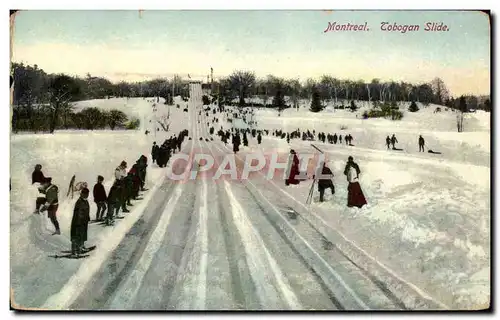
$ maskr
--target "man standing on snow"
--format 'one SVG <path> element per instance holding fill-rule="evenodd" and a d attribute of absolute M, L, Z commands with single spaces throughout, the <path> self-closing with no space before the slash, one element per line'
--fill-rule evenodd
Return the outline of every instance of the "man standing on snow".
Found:
<path fill-rule="evenodd" d="M 104 217 L 104 215 L 106 208 L 106 200 L 107 200 L 105 188 L 102 183 L 104 179 L 104 177 L 100 175 L 99 175 L 97 179 L 97 183 L 94 186 L 93 190 L 93 194 L 94 202 L 96 203 L 97 207 L 96 217 L 95 221 L 102 221 Z"/>
<path fill-rule="evenodd" d="M 82 253 L 84 247 L 84 243 L 87 239 L 88 224 L 90 220 L 89 211 L 90 211 L 89 202 L 88 204 L 89 189 L 85 188 L 81 190 L 81 194 L 79 198 L 75 204 L 71 226 L 71 243 L 72 247 L 71 250 L 73 255 Z"/>
<path fill-rule="evenodd" d="M 59 224 L 56 217 L 56 213 L 58 208 L 58 186 L 51 184 L 52 178 L 46 177 L 42 188 L 40 188 L 40 192 L 45 194 L 46 203 L 40 208 L 40 212 L 47 210 L 48 216 L 55 228 L 53 235 L 60 235 L 60 229 Z"/>
<path fill-rule="evenodd" d="M 391 138 L 391 142 L 393 150 L 395 149 L 395 144 L 399 142 L 398 141 L 394 133 L 393 136 Z"/>
<path fill-rule="evenodd" d="M 419 146 L 419 152 L 424 152 L 424 148 L 425 142 L 424 138 L 420 135 L 419 138 L 419 142 L 418 140 Z"/>
<path fill-rule="evenodd" d="M 151 153 L 152 157 L 152 161 L 154 164 L 157 159 L 158 157 L 158 152 L 159 148 L 157 144 L 155 143 L 157 142 L 153 142 L 152 150 Z"/>
<path fill-rule="evenodd" d="M 325 165 L 327 164 L 323 162 L 321 172 L 321 177 L 318 181 L 318 189 L 320 196 L 320 202 L 324 202 L 324 193 L 326 189 L 331 189 L 332 195 L 335 194 L 335 189 L 332 181 L 333 175 L 332 170 Z"/>
<path fill-rule="evenodd" d="M 390 149 L 391 139 L 388 135 L 386 138 L 386 142 L 387 150 L 388 150 Z"/>

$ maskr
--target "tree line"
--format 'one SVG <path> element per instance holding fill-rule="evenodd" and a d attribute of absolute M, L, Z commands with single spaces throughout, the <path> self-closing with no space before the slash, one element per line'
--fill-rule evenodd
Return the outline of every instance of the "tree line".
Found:
<path fill-rule="evenodd" d="M 300 99 L 312 99 L 313 95 L 323 104 L 330 102 L 349 105 L 352 100 L 375 102 L 415 101 L 425 104 L 433 103 L 459 109 L 461 98 L 466 100 L 468 108 L 490 110 L 491 106 L 490 100 L 470 95 L 456 98 L 451 97 L 445 83 L 438 77 L 428 83 L 414 84 L 405 82 L 383 81 L 375 79 L 369 82 L 338 79 L 329 75 L 324 75 L 318 80 L 310 78 L 302 83 L 297 79 L 286 79 L 270 75 L 264 78 L 257 78 L 253 72 L 237 70 L 228 76 L 214 81 L 211 85 L 212 97 L 222 104 L 230 104 L 237 98 L 239 107 L 254 104 L 247 101 L 251 97 L 260 97 L 263 106 L 276 108 L 280 111 L 289 107 L 298 107 Z M 189 82 L 178 76 L 171 79 L 156 79 L 138 82 L 120 82 L 115 84 L 104 78 L 88 74 L 84 77 L 71 76 L 63 74 L 49 74 L 35 65 L 31 66 L 20 63 L 11 63 L 14 82 L 13 107 L 13 126 L 19 130 L 48 129 L 51 133 L 57 128 L 100 126 L 108 121 L 102 120 L 100 125 L 82 124 L 90 117 L 83 115 L 77 115 L 72 110 L 72 105 L 75 101 L 116 97 L 163 97 L 168 105 L 173 103 L 172 97 L 179 95 L 185 98 L 189 95 Z M 109 115 L 101 114 L 104 119 L 110 119 Z M 118 127 L 125 125 L 123 121 L 118 123 Z M 289 97 L 288 106 L 284 96 Z M 93 113 L 92 119 L 98 115 Z M 33 127 L 38 123 L 38 128 Z"/>

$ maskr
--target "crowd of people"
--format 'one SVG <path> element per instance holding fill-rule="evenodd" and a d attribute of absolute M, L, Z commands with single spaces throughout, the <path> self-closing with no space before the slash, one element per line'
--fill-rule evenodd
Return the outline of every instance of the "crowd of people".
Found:
<path fill-rule="evenodd" d="M 96 206 L 95 222 L 101 222 L 107 226 L 113 226 L 116 218 L 123 218 L 118 214 L 131 212 L 128 207 L 133 206 L 131 200 L 141 200 L 139 192 L 148 191 L 145 187 L 148 163 L 148 158 L 142 154 L 129 170 L 127 162 L 123 160 L 114 172 L 114 181 L 107 194 L 104 184 L 104 179 L 103 175 L 98 175 L 93 190 L 93 200 Z M 51 177 L 44 177 L 41 164 L 36 164 L 32 176 L 32 185 L 38 184 L 39 195 L 36 200 L 34 214 L 39 214 L 47 211 L 47 215 L 55 229 L 54 235 L 60 235 L 61 231 L 57 216 L 57 211 L 59 207 L 59 187 L 53 183 Z M 87 234 L 88 226 L 91 221 L 90 212 L 91 207 L 88 200 L 90 191 L 84 183 L 74 207 L 70 230 L 71 252 L 76 255 L 83 253 L 86 249 L 84 245 L 87 240 Z M 186 129 L 179 133 L 178 137 L 174 136 L 168 139 L 158 148 L 154 142 L 152 153 L 153 161 L 160 167 L 165 167 L 170 157 L 170 153 L 181 149 L 182 142 L 188 134 Z"/>

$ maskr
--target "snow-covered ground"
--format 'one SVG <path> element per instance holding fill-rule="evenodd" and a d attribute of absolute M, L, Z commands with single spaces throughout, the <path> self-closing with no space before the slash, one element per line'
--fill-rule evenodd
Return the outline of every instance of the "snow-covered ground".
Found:
<path fill-rule="evenodd" d="M 123 278 L 109 306 L 145 309 L 155 306 L 186 308 L 212 308 L 217 305 L 241 309 L 240 303 L 268 308 L 280 306 L 295 308 L 309 304 L 329 308 L 331 303 L 314 277 L 295 255 L 307 253 L 292 250 L 288 241 L 300 243 L 292 229 L 309 230 L 303 225 L 289 226 L 284 232 L 291 238 L 280 238 L 264 215 L 283 204 L 294 207 L 330 240 L 358 263 L 376 267 L 382 280 L 382 273 L 396 275 L 451 309 L 469 309 L 487 305 L 490 298 L 490 116 L 483 112 L 467 115 L 464 133 L 456 133 L 455 112 L 432 113 L 437 106 L 422 107 L 418 113 L 406 113 L 401 121 L 378 119 L 361 120 L 361 113 L 370 106 L 360 102 L 358 111 L 334 110 L 330 106 L 320 113 L 310 113 L 305 103 L 299 110 L 286 109 L 279 118 L 275 110 L 257 109 L 254 117 L 260 129 L 292 131 L 299 128 L 354 136 L 353 146 L 313 143 L 326 152 L 335 177 L 336 195 L 326 195 L 326 202 L 319 205 L 316 192 L 312 206 L 304 205 L 312 182 L 303 182 L 297 186 L 287 187 L 281 182 L 251 181 L 269 200 L 269 209 L 262 208 L 245 184 L 226 182 L 216 185 L 197 182 L 170 191 L 162 189 L 165 170 L 149 165 L 147 183 L 150 188 L 141 202 L 134 202 L 133 210 L 113 228 L 90 225 L 88 245 L 98 243 L 99 247 L 88 260 L 55 260 L 47 256 L 70 248 L 69 230 L 75 199 L 67 199 L 66 193 L 70 178 L 76 174 L 76 181 L 87 181 L 91 189 L 98 175 L 104 175 L 106 191 L 112 182 L 114 169 L 124 159 L 130 166 L 143 154 L 150 158 L 152 141 L 162 142 L 165 138 L 187 128 L 196 140 L 187 143 L 206 152 L 231 153 L 214 135 L 214 142 L 199 143 L 197 137 L 209 137 L 203 123 L 197 125 L 193 111 L 183 112 L 184 101 L 175 100 L 182 108 L 169 107 L 150 98 L 115 98 L 78 102 L 75 108 L 92 107 L 118 109 L 141 120 L 141 130 L 134 131 L 57 132 L 53 135 L 11 135 L 11 284 L 14 306 L 29 307 L 68 307 L 84 287 L 103 290 L 91 277 L 104 281 L 116 273 L 118 264 L 128 262 L 114 259 L 134 253 L 134 234 L 124 236 L 132 229 L 142 224 L 152 229 L 152 237 L 143 246 L 144 253 L 137 257 L 129 278 Z M 51 236 L 53 229 L 49 219 L 32 215 L 37 189 L 31 185 L 31 173 L 36 163 L 42 164 L 44 174 L 60 187 L 58 218 L 61 225 L 62 236 Z M 361 168 L 360 183 L 370 205 L 360 210 L 346 208 L 347 183 L 342 173 L 343 167 L 350 154 Z M 249 147 L 240 147 L 240 156 L 259 149 L 287 152 L 292 147 L 299 153 L 314 152 L 308 141 L 292 140 L 290 144 L 269 134 L 260 146 L 249 135 Z M 324 259 L 315 260 L 320 274 L 332 266 L 341 274 L 345 264 L 335 265 L 342 257 L 324 252 Z M 90 307 L 85 298 L 100 306 L 98 291 L 87 291 L 75 304 Z M 385 136 L 394 134 L 402 151 L 386 151 Z M 171 122 L 170 132 L 155 132 L 154 118 Z M 417 141 L 420 134 L 425 138 L 427 147 L 442 154 L 419 153 Z M 215 127 L 245 126 L 244 121 L 224 122 L 225 115 L 216 114 L 220 121 Z M 377 305 L 358 283 L 346 280 L 356 292 Z M 233 268 L 237 269 L 242 288 L 236 288 Z M 150 205 L 166 210 L 143 212 Z M 314 246 L 314 240 L 305 236 L 314 248 L 310 252 L 323 252 Z M 90 196 L 92 219 L 96 209 Z M 354 277 L 352 271 L 345 271 L 345 278 Z M 193 240 L 183 244 L 178 240 L 184 238 Z M 262 299 L 251 290 L 266 295 Z M 152 104 L 157 103 L 157 111 L 153 112 Z M 231 299 L 230 290 L 239 298 Z M 164 119 L 170 108 L 170 120 Z M 173 299 L 154 295 L 166 294 Z M 153 131 L 148 135 L 143 134 L 146 129 Z M 161 197 L 152 198 L 156 191 Z M 135 298 L 150 295 L 142 300 Z"/>
<path fill-rule="evenodd" d="M 99 175 L 103 175 L 105 188 L 108 192 L 114 180 L 114 170 L 124 159 L 130 168 L 141 155 L 147 156 L 149 164 L 146 185 L 151 188 L 158 186 L 165 174 L 164 170 L 151 165 L 151 147 L 154 140 L 160 144 L 167 138 L 186 128 L 189 121 L 189 114 L 173 106 L 166 106 L 161 99 L 157 104 L 155 98 L 136 98 L 132 99 L 115 98 L 101 100 L 83 101 L 76 104 L 76 108 L 92 106 L 107 110 L 116 108 L 124 111 L 128 116 L 133 115 L 141 120 L 141 129 L 136 131 L 58 131 L 54 134 L 24 134 L 11 136 L 11 209 L 10 213 L 11 265 L 11 284 L 16 305 L 21 306 L 39 305 L 69 278 L 77 266 L 76 261 L 69 261 L 70 268 L 63 268 L 60 261 L 47 257 L 71 248 L 69 237 L 74 205 L 80 193 L 75 193 L 74 200 L 66 196 L 71 178 L 75 174 L 76 182 L 83 181 L 87 182 L 91 191 L 89 198 L 91 219 L 95 219 L 96 207 L 92 199 L 92 189 Z M 52 177 L 53 183 L 59 187 L 59 207 L 57 215 L 61 230 L 61 236 L 50 236 L 55 229 L 45 214 L 38 216 L 33 215 L 35 200 L 38 195 L 36 184 L 31 186 L 31 174 L 36 164 L 42 164 L 44 176 Z M 120 237 L 115 233 L 96 224 L 90 227 L 87 245 L 100 244 L 110 237 Z M 141 203 L 137 203 L 123 222 L 130 225 L 137 220 L 150 198 L 151 191 Z M 164 132 L 155 121 L 167 116 L 170 108 L 170 132 Z M 35 287 L 44 293 L 35 295 L 31 292 Z M 53 275 L 46 277 L 40 277 L 40 270 Z M 153 99 L 157 106 L 157 112 L 152 112 Z M 145 135 L 145 129 L 150 129 L 151 134 Z M 176 103 L 181 103 L 178 97 Z M 160 128 L 155 134 L 155 128 Z"/>
<path fill-rule="evenodd" d="M 326 203 L 312 205 L 310 214 L 319 216 L 328 227 L 340 232 L 383 264 L 453 308 L 466 309 L 488 305 L 490 297 L 490 165 L 490 114 L 482 111 L 466 115 L 463 133 L 456 133 L 456 113 L 442 109 L 442 113 L 435 113 L 436 105 L 425 107 L 419 105 L 420 111 L 413 113 L 405 111 L 403 120 L 395 121 L 383 119 L 361 119 L 361 114 L 369 107 L 366 103 L 358 102 L 359 110 L 354 112 L 329 108 L 319 113 L 310 113 L 304 103 L 299 110 L 287 109 L 278 117 L 277 110 L 263 109 L 256 111 L 253 118 L 261 129 L 292 131 L 297 129 L 354 136 L 353 146 L 292 140 L 290 144 L 271 135 L 264 137 L 262 145 L 258 147 L 256 140 L 251 140 L 248 148 L 242 148 L 242 153 L 260 149 L 286 151 L 293 147 L 299 154 L 314 152 L 309 143 L 314 144 L 326 152 L 329 164 L 335 175 L 336 195 L 327 197 Z M 346 207 L 347 197 L 347 183 L 342 171 L 350 154 L 361 168 L 361 184 L 369 205 L 361 209 L 350 209 Z M 304 204 L 312 182 L 305 182 L 298 186 L 280 187 L 297 201 Z M 385 136 L 394 134 L 398 137 L 398 147 L 404 151 L 388 151 L 385 145 Z M 443 153 L 439 155 L 418 152 L 418 138 L 420 134 L 426 139 L 426 148 Z"/>

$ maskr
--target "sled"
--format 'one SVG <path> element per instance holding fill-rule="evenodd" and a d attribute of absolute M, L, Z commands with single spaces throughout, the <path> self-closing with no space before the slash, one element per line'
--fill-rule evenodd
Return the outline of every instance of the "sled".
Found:
<path fill-rule="evenodd" d="M 428 150 L 428 153 L 435 154 L 443 154 L 441 152 L 437 152 L 430 150 Z"/>
<path fill-rule="evenodd" d="M 392 148 L 392 150 L 397 151 L 403 151 L 403 149 L 397 148 Z"/>

